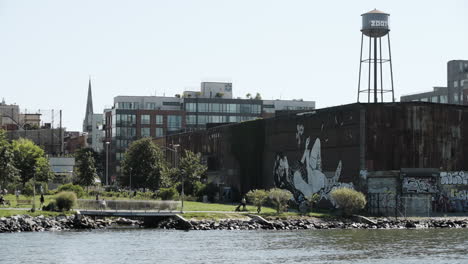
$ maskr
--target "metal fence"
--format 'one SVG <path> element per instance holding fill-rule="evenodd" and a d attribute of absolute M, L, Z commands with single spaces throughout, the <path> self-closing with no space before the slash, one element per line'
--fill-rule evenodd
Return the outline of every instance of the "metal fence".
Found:
<path fill-rule="evenodd" d="M 377 216 L 397 216 L 398 214 L 400 202 L 399 201 L 399 196 L 395 194 L 391 193 L 368 193 L 367 198 L 367 209 L 369 214 Z"/>
<path fill-rule="evenodd" d="M 83 210 L 97 210 L 132 211 L 175 211 L 180 205 L 180 201 L 169 201 L 141 200 L 105 200 L 79 199 L 77 202 L 77 208 Z"/>

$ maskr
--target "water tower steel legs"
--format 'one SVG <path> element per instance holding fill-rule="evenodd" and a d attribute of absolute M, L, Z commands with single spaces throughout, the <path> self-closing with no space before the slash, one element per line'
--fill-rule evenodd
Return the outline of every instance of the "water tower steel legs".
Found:
<path fill-rule="evenodd" d="M 380 77 L 381 93 L 381 102 L 383 102 L 383 80 L 382 75 L 383 77 L 382 64 L 382 52 L 381 37 L 379 37 L 379 47 L 380 55 L 379 59 L 380 63 Z"/>
<path fill-rule="evenodd" d="M 360 92 L 361 76 L 362 60 L 363 41 L 364 34 L 362 32 L 361 37 L 361 41 L 360 58 L 359 70 L 358 85 L 358 89 L 357 102 L 359 102 Z"/>
<path fill-rule="evenodd" d="M 368 74 L 368 87 L 367 91 L 368 93 L 368 103 L 372 102 L 371 101 L 370 97 L 371 91 L 370 93 L 371 81 L 371 51 L 372 47 L 371 38 L 369 38 L 369 56 L 367 61 L 369 65 Z"/>
<path fill-rule="evenodd" d="M 391 82 L 392 88 L 391 86 L 392 98 L 392 102 L 395 102 L 394 91 L 393 75 L 392 64 L 391 52 L 390 39 L 390 32 L 388 32 L 388 42 L 389 56 L 390 70 L 391 78 Z"/>
<path fill-rule="evenodd" d="M 377 94 L 378 96 L 377 89 L 377 38 L 374 37 L 374 103 L 377 103 L 378 101 L 378 99 Z"/>
<path fill-rule="evenodd" d="M 385 60 L 382 56 L 382 37 L 369 37 L 369 51 L 367 59 L 363 59 L 363 50 L 364 34 L 362 34 L 361 39 L 360 62 L 359 68 L 358 89 L 358 94 L 357 98 L 359 103 L 360 97 L 360 93 L 368 93 L 368 99 L 367 103 L 371 103 L 371 95 L 373 92 L 373 103 L 379 103 L 378 96 L 380 92 L 380 102 L 384 102 L 384 93 L 391 92 L 392 96 L 392 102 L 394 102 L 394 93 L 393 72 L 391 54 L 390 41 L 390 37 L 388 33 L 388 40 L 389 58 Z M 383 80 L 383 63 L 388 62 L 390 63 L 390 72 L 391 90 L 389 89 L 385 90 Z M 368 87 L 361 90 L 361 85 L 362 63 L 368 63 Z M 373 90 L 372 88 L 371 80 L 373 77 Z M 379 85 L 379 71 L 380 73 L 380 88 Z M 378 64 L 380 64 L 380 69 L 378 68 Z"/>

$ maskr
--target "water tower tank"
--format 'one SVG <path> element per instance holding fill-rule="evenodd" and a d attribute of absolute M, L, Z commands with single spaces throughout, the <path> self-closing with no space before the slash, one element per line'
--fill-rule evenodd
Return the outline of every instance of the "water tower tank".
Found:
<path fill-rule="evenodd" d="M 372 11 L 362 14 L 362 27 L 361 31 L 365 36 L 376 38 L 384 36 L 390 31 L 388 21 L 389 14 L 383 12 L 376 9 L 372 10 Z"/>

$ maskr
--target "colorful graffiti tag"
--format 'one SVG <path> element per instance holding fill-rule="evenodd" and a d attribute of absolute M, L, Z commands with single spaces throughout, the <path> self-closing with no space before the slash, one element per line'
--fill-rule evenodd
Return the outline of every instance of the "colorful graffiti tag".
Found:
<path fill-rule="evenodd" d="M 443 185 L 468 185 L 468 175 L 467 173 L 466 175 L 464 171 L 460 171 L 456 172 L 441 172 L 440 175 L 440 183 Z"/>
<path fill-rule="evenodd" d="M 282 153 L 277 153 L 274 165 L 273 173 L 275 185 L 280 188 L 284 188 L 290 190 L 294 195 L 296 201 L 300 203 L 311 196 L 316 193 L 320 195 L 320 199 L 324 199 L 329 201 L 334 204 L 329 194 L 333 189 L 346 187 L 355 189 L 352 183 L 345 183 L 339 182 L 342 169 L 342 161 L 338 162 L 335 172 L 322 172 L 321 141 L 317 137 L 310 149 L 311 140 L 308 136 L 304 143 L 304 151 L 301 159 L 290 164 L 287 157 Z M 297 125 L 296 139 L 299 147 L 301 146 L 304 129 L 303 125 Z"/>
<path fill-rule="evenodd" d="M 433 178 L 422 178 L 408 177 L 404 177 L 402 185 L 403 189 L 403 193 L 437 193 L 438 191 L 437 185 L 435 179 Z"/>

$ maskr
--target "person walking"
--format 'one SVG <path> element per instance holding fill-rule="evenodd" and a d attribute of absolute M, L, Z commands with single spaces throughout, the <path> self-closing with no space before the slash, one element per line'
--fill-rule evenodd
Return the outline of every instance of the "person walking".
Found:
<path fill-rule="evenodd" d="M 40 199 L 40 210 L 42 210 L 45 200 L 43 194 L 41 194 Z"/>

